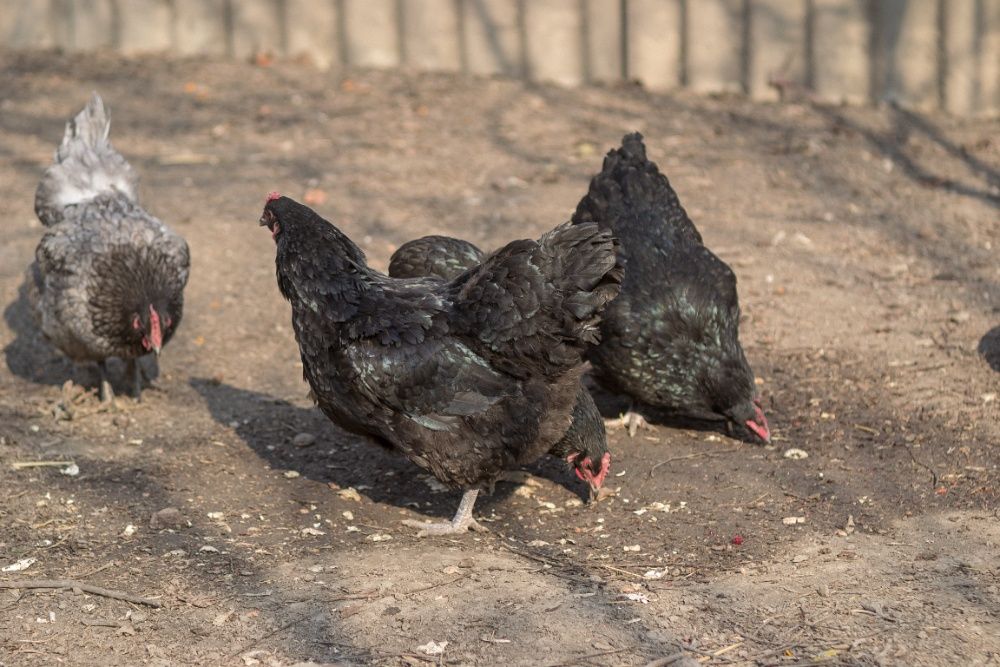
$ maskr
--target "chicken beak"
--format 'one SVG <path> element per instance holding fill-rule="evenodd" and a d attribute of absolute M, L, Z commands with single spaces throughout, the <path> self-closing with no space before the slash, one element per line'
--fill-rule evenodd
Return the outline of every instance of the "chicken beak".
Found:
<path fill-rule="evenodd" d="M 600 487 L 594 484 L 589 484 L 589 491 L 588 504 L 592 504 L 598 501 L 600 497 Z"/>

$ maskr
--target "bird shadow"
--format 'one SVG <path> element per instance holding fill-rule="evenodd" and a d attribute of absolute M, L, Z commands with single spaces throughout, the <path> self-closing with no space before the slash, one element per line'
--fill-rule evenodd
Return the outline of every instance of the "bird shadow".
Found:
<path fill-rule="evenodd" d="M 17 298 L 6 307 L 3 315 L 6 325 L 14 335 L 13 340 L 4 347 L 5 362 L 10 372 L 16 376 L 38 384 L 56 386 L 71 380 L 76 384 L 96 389 L 100 383 L 100 376 L 95 363 L 75 363 L 60 353 L 45 339 L 32 312 L 32 308 L 28 294 L 30 276 L 25 276 L 18 289 Z M 131 390 L 131 379 L 126 377 L 125 362 L 112 358 L 108 364 L 110 378 L 116 393 Z M 145 377 L 150 383 L 159 376 L 158 364 L 151 354 L 145 356 L 139 362 Z"/>
<path fill-rule="evenodd" d="M 978 351 L 992 369 L 997 372 L 1000 372 L 1000 324 L 986 333 L 979 342 Z"/>
<path fill-rule="evenodd" d="M 433 477 L 387 447 L 381 446 L 374 440 L 345 431 L 329 420 L 318 408 L 298 406 L 286 400 L 203 378 L 193 378 L 189 382 L 204 400 L 212 417 L 217 423 L 235 430 L 237 436 L 274 469 L 294 472 L 308 479 L 336 488 L 352 487 L 374 502 L 418 509 L 421 513 L 437 517 L 451 518 L 457 505 L 458 492 L 442 493 Z M 575 482 L 564 463 L 548 456 L 525 468 L 531 474 L 567 488 L 582 499 L 586 498 L 584 488 Z M 493 493 L 482 495 L 476 505 L 478 514 L 500 504 L 516 490 L 516 486 L 501 481 L 497 483 Z M 295 436 L 309 433 L 311 442 L 298 447 Z"/>
<path fill-rule="evenodd" d="M 97 379 L 96 370 L 72 363 L 69 359 L 59 354 L 44 338 L 32 313 L 31 305 L 28 297 L 29 279 L 25 277 L 18 289 L 17 298 L 8 305 L 4 311 L 4 320 L 10 330 L 14 334 L 14 338 L 4 349 L 5 362 L 10 372 L 17 376 L 39 384 L 58 385 L 69 379 L 79 382 L 86 376 L 86 382 L 95 383 Z"/>

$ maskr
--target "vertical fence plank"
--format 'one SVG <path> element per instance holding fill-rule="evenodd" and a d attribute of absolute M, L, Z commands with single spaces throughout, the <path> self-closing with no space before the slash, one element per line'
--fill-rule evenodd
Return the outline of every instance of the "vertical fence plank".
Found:
<path fill-rule="evenodd" d="M 406 64 L 421 70 L 438 71 L 454 71 L 461 68 L 458 17 L 455 0 L 410 0 L 402 2 L 403 20 L 403 41 Z"/>
<path fill-rule="evenodd" d="M 982 83 L 982 92 L 976 107 L 978 113 L 985 114 L 1000 115 L 1000 0 L 983 0 L 982 11 L 982 23 L 983 27 L 980 56 L 982 65 L 980 79 Z"/>
<path fill-rule="evenodd" d="M 394 67 L 400 64 L 399 31 L 395 0 L 343 0 L 344 35 L 346 40 L 346 52 L 349 64 L 367 67 Z"/>
<path fill-rule="evenodd" d="M 231 41 L 234 56 L 241 58 L 249 57 L 259 52 L 284 53 L 284 19 L 281 8 L 276 0 L 239 0 L 231 3 L 232 13 Z"/>
<path fill-rule="evenodd" d="M 174 37 L 175 41 L 174 48 L 182 55 L 200 54 L 205 55 L 224 55 L 228 49 L 229 39 L 227 34 L 225 0 L 173 0 L 175 10 Z"/>
<path fill-rule="evenodd" d="M 681 43 L 683 26 L 680 0 L 627 0 L 627 51 L 627 77 L 641 81 L 647 88 L 663 90 L 677 87 L 682 81 Z"/>
<path fill-rule="evenodd" d="M 977 38 L 981 27 L 977 19 L 977 5 L 980 0 L 952 0 L 944 18 L 945 63 L 944 84 L 944 104 L 947 111 L 959 114 L 969 114 L 975 110 L 980 84 L 978 77 Z"/>
<path fill-rule="evenodd" d="M 812 27 L 814 72 L 812 76 L 817 94 L 826 101 L 860 103 L 870 100 L 870 61 L 869 57 L 870 31 L 865 0 L 814 0 L 814 22 Z"/>
<path fill-rule="evenodd" d="M 524 3 L 526 40 L 527 68 L 529 78 L 536 81 L 548 81 L 566 85 L 578 85 L 583 79 L 582 15 L 580 11 L 580 3 L 576 0 L 530 0 Z"/>
<path fill-rule="evenodd" d="M 519 76 L 523 74 L 521 39 L 519 28 L 518 5 L 517 0 L 464 0 L 462 9 L 465 61 L 470 72 L 481 74 L 502 74 L 510 76 Z"/>
<path fill-rule="evenodd" d="M 774 100 L 779 97 L 778 87 L 785 83 L 803 85 L 807 84 L 806 61 L 806 0 L 754 0 L 750 12 L 750 35 L 748 77 L 748 89 L 753 98 Z"/>
<path fill-rule="evenodd" d="M 125 54 L 166 51 L 171 48 L 172 42 L 171 28 L 173 20 L 172 3 L 168 0 L 128 0 L 118 3 L 119 39 L 118 48 Z"/>
<path fill-rule="evenodd" d="M 937 0 L 881 0 L 875 4 L 876 34 L 876 89 L 878 98 L 897 101 L 908 106 L 926 109 L 937 106 L 939 99 L 938 83 L 937 12 Z"/>
<path fill-rule="evenodd" d="M 50 47 L 55 43 L 50 28 L 50 9 L 48 5 L 32 0 L 0 0 L 0 39 L 7 48 L 41 48 Z"/>
<path fill-rule="evenodd" d="M 336 3 L 332 0 L 287 0 L 286 8 L 287 18 L 287 50 L 290 55 L 307 55 L 320 69 L 327 69 L 338 60 L 339 51 L 338 44 L 338 20 Z"/>
<path fill-rule="evenodd" d="M 114 46 L 115 28 L 113 7 L 110 0 L 73 0 L 71 12 L 72 22 L 72 39 L 70 49 L 84 51 Z"/>
<path fill-rule="evenodd" d="M 587 80 L 593 82 L 607 82 L 621 79 L 623 72 L 623 27 L 622 22 L 621 0 L 585 0 L 582 10 L 586 13 L 585 20 L 586 29 L 585 42 L 584 67 Z"/>
<path fill-rule="evenodd" d="M 688 61 L 686 65 L 689 86 L 698 92 L 737 92 L 743 90 L 742 72 L 743 38 L 743 0 L 696 0 L 687 4 L 687 25 Z"/>

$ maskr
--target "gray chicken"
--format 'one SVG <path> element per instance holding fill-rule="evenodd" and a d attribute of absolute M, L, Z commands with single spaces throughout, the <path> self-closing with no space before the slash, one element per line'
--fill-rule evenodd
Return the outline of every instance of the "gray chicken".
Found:
<path fill-rule="evenodd" d="M 139 399 L 142 377 L 136 359 L 151 352 L 157 356 L 176 331 L 182 316 L 184 288 L 188 278 L 190 260 L 187 242 L 140 206 L 137 195 L 138 176 L 109 142 L 110 120 L 100 97 L 95 93 L 86 107 L 68 124 L 52 165 L 45 170 L 36 192 L 35 212 L 47 229 L 36 250 L 36 260 L 28 270 L 28 297 L 43 335 L 74 362 L 97 362 L 101 375 L 101 400 L 108 403 L 114 398 L 105 363 L 110 356 L 127 360 L 135 398 Z"/>

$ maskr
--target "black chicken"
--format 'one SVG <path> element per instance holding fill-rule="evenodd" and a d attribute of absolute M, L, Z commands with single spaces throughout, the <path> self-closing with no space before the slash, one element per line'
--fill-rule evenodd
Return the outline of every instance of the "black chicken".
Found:
<path fill-rule="evenodd" d="M 596 341 L 601 311 L 618 293 L 622 276 L 612 235 L 594 225 L 562 225 L 536 241 L 514 241 L 453 281 L 390 278 L 367 267 L 363 252 L 341 232 L 310 209 L 276 193 L 268 198 L 261 220 L 275 239 L 278 288 L 292 306 L 292 321 L 307 380 L 322 411 L 347 430 L 368 435 L 397 450 L 448 485 L 466 490 L 456 514 L 450 523 L 420 524 L 421 534 L 449 534 L 479 527 L 471 513 L 479 489 L 490 486 L 505 469 L 533 461 L 551 449 L 567 432 L 580 381 L 585 346 Z M 581 473 L 598 488 L 607 473 L 607 460 L 594 461 Z"/>
<path fill-rule="evenodd" d="M 129 361 L 136 399 L 141 391 L 141 370 L 135 359 L 151 352 L 158 355 L 180 324 L 190 260 L 185 240 L 143 209 L 137 198 L 138 176 L 109 142 L 110 121 L 100 97 L 95 93 L 86 107 L 67 126 L 53 164 L 45 170 L 36 192 L 35 211 L 47 229 L 36 250 L 36 260 L 28 270 L 28 296 L 44 336 L 72 360 L 97 362 L 101 372 L 101 401 L 110 401 L 113 395 L 104 362 L 113 355 Z"/>
<path fill-rule="evenodd" d="M 476 246 L 463 240 L 451 237 L 432 235 L 409 241 L 396 250 L 390 259 L 388 271 L 391 278 L 424 278 L 435 277 L 444 280 L 454 280 L 467 270 L 479 265 L 483 261 L 484 253 Z M 601 466 L 606 472 L 610 466 L 611 456 L 607 449 L 606 431 L 604 423 L 591 395 L 581 383 L 573 410 L 570 428 L 559 442 L 551 448 L 548 454 L 567 461 L 581 480 L 587 480 L 586 471 L 594 461 L 603 461 Z M 598 499 L 598 489 L 591 485 L 591 500 Z"/>
<path fill-rule="evenodd" d="M 601 324 L 601 344 L 587 353 L 600 383 L 641 403 L 675 415 L 710 420 L 725 420 L 742 434 L 770 442 L 770 431 L 756 392 L 754 377 L 738 338 L 739 308 L 735 273 L 706 247 L 665 176 L 648 160 L 640 133 L 625 136 L 622 147 L 608 152 L 602 171 L 592 179 L 588 193 L 580 202 L 573 217 L 574 224 L 598 223 L 619 238 L 626 273 L 619 297 L 605 311 Z M 644 422 L 634 403 L 625 419 L 631 435 Z"/>

